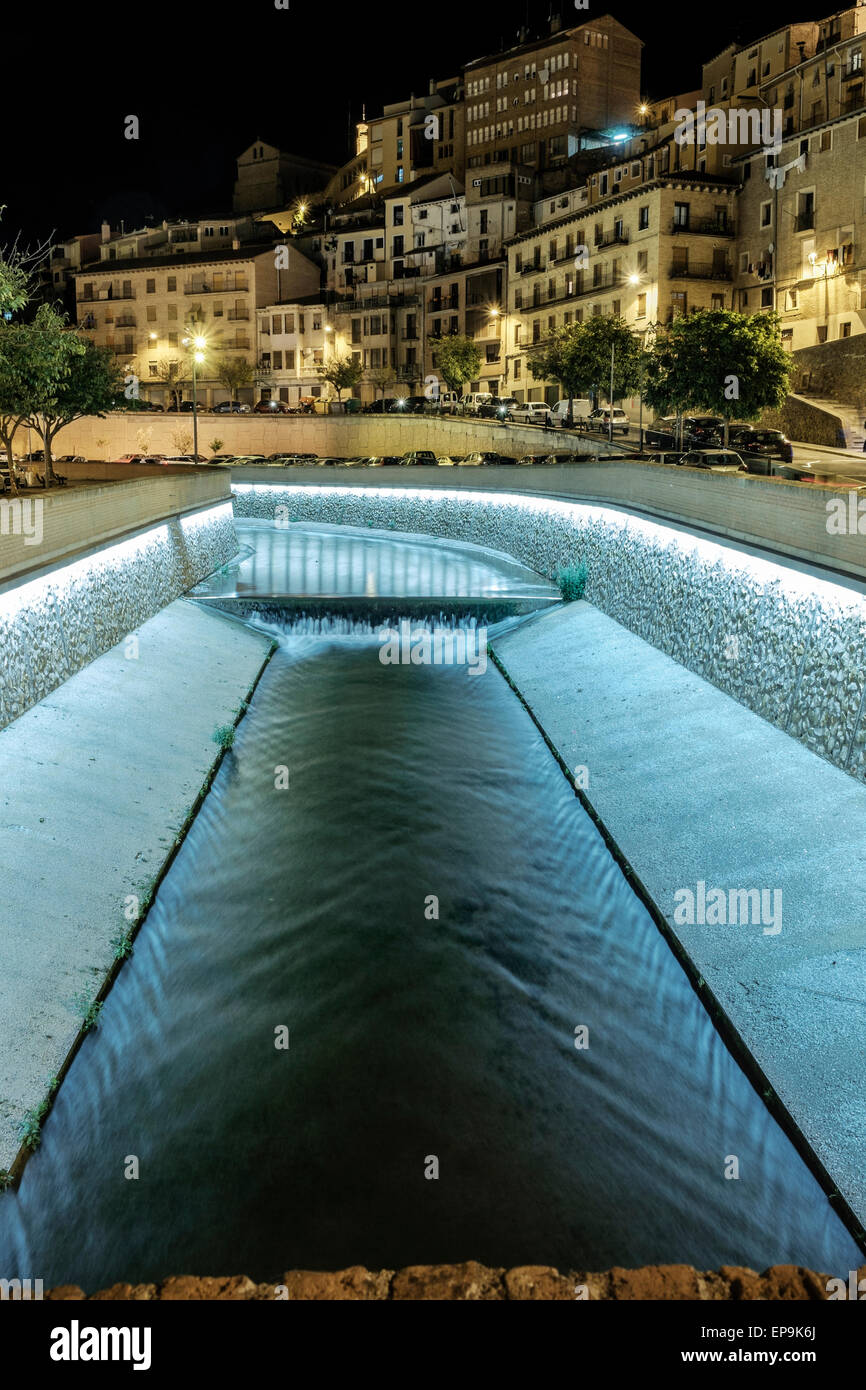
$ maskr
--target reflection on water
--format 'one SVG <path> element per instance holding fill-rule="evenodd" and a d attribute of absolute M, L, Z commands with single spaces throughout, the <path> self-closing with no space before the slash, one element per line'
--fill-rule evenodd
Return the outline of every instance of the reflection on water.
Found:
<path fill-rule="evenodd" d="M 837 1274 L 859 1266 L 860 1255 L 808 1171 L 728 1054 L 666 945 L 627 885 L 529 719 L 492 665 L 474 680 L 457 667 L 382 666 L 375 640 L 287 637 L 267 670 L 215 785 L 166 879 L 103 1014 L 72 1066 L 19 1193 L 0 1199 L 0 1265 L 5 1273 L 96 1287 L 186 1272 L 277 1278 L 287 1268 L 387 1267 L 473 1258 L 495 1265 L 547 1263 L 580 1270 L 672 1260 L 698 1265 L 796 1263 Z M 141 1162 L 138 1181 L 125 1180 L 124 1164 L 133 1153 Z M 728 1155 L 739 1157 L 739 1180 L 724 1179 Z M 279 766 L 289 768 L 288 790 L 274 788 Z M 589 1047 L 575 1048 L 575 1028 L 588 1028 Z M 280 1027 L 290 1030 L 287 1051 L 273 1045 Z M 438 1180 L 424 1178 L 432 1155 L 439 1160 Z"/>

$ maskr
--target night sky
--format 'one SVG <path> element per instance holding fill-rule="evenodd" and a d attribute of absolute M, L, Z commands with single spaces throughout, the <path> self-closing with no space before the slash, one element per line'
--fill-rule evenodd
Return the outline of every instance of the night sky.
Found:
<path fill-rule="evenodd" d="M 32 25 L 50 30 L 51 41 L 33 45 L 33 62 L 23 62 L 7 95 L 17 118 L 4 120 L 1 201 L 7 205 L 0 233 L 4 243 L 20 227 L 29 239 L 97 230 L 102 219 L 138 227 L 148 212 L 158 219 L 230 210 L 235 157 L 256 138 L 338 165 L 350 155 L 349 124 L 360 118 L 363 99 L 370 117 L 386 103 L 427 91 L 430 76 L 453 76 L 463 63 L 512 44 L 521 23 L 538 32 L 560 0 L 502 0 L 498 3 L 454 5 L 452 23 L 442 21 L 450 6 L 377 0 L 366 6 L 291 0 L 289 11 L 277 11 L 272 0 L 255 0 L 242 7 L 209 6 L 184 0 L 153 12 L 95 0 L 84 10 L 52 2 L 48 10 L 32 10 Z M 702 13 L 692 0 L 668 0 L 660 7 L 617 2 L 580 11 L 562 5 L 567 24 L 610 12 L 644 40 L 643 91 L 652 98 L 698 86 L 701 64 L 734 40 L 745 42 L 802 16 L 779 2 L 757 5 L 738 0 L 715 9 L 722 23 L 716 31 L 701 26 Z M 124 139 L 124 117 L 139 116 L 140 140 Z"/>

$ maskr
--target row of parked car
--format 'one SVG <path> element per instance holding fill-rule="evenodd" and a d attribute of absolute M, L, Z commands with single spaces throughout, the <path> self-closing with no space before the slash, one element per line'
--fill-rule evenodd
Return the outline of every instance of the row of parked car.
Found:
<path fill-rule="evenodd" d="M 391 466 L 452 466 L 553 465 L 578 461 L 585 462 L 594 460 L 583 457 L 578 460 L 572 451 L 546 451 L 520 456 L 506 455 L 496 451 L 478 451 L 465 455 L 436 455 L 433 451 L 415 450 L 396 456 L 380 456 L 320 457 L 313 453 L 258 455 L 219 455 L 209 458 L 194 455 L 126 454 L 112 461 L 118 464 L 159 466 L 205 464 L 211 466 L 232 468 L 245 466 L 266 467 L 316 466 L 374 467 Z"/>
<path fill-rule="evenodd" d="M 660 419 L 644 433 L 647 447 L 682 451 L 726 447 L 735 451 L 770 458 L 778 458 L 787 463 L 793 462 L 793 444 L 782 431 L 761 428 L 750 424 L 738 423 L 730 425 L 726 445 L 724 435 L 724 419 L 710 415 L 683 416 L 681 423 L 681 446 L 677 417 L 671 416 Z"/>

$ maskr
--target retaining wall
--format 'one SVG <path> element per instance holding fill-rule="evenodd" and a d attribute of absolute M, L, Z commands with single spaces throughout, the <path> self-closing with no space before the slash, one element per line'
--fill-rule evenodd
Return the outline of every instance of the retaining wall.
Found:
<path fill-rule="evenodd" d="M 430 415 L 310 416 L 234 416 L 201 414 L 198 425 L 199 453 L 209 458 L 213 439 L 223 441 L 219 453 L 271 455 L 280 452 L 311 452 L 319 456 L 351 456 L 400 455 L 411 450 L 431 449 L 435 454 L 466 454 L 478 450 L 492 450 L 516 456 L 562 449 L 595 456 L 622 452 L 621 436 L 612 449 L 605 440 L 584 438 L 569 431 L 497 423 L 481 419 Z M 125 453 L 157 452 L 169 455 L 192 452 L 192 417 L 131 412 L 113 414 L 102 419 L 83 419 L 66 427 L 59 441 L 58 452 L 82 454 L 89 459 L 113 460 Z M 180 449 L 177 439 L 188 435 L 187 447 Z M 631 443 L 636 446 L 637 432 L 635 428 Z"/>
<path fill-rule="evenodd" d="M 501 550 L 551 578 L 559 567 L 585 563 L 589 571 L 585 598 L 631 630 L 860 781 L 866 781 L 866 662 L 866 598 L 862 594 L 655 522 L 600 507 L 548 498 L 417 488 L 294 486 L 273 483 L 235 485 L 235 514 L 274 519 L 276 506 L 285 507 L 284 518 L 373 527 L 461 539 Z"/>
<path fill-rule="evenodd" d="M 230 499 L 196 510 L 177 514 L 95 551 L 0 592 L 0 648 L 4 656 L 0 673 L 0 728 L 11 722 L 235 554 L 238 548 Z M 58 517 L 69 503 L 73 512 L 58 529 L 72 539 L 87 532 L 87 510 L 77 506 L 92 495 L 89 489 L 50 500 L 60 504 Z M 145 510 L 141 494 L 134 495 L 128 516 Z M 116 522 L 123 509 L 121 498 L 111 512 Z M 127 485 L 117 484 L 111 488 L 112 498 Z M 163 488 L 158 495 L 164 502 L 169 493 Z M 146 487 L 150 480 L 143 480 L 132 488 Z"/>

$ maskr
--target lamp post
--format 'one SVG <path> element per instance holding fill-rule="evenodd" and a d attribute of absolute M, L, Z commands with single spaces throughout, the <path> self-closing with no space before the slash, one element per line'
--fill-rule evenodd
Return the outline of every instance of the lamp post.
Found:
<path fill-rule="evenodd" d="M 191 339 L 194 350 L 192 368 L 193 392 L 193 409 L 194 459 L 196 466 L 198 462 L 198 433 L 197 410 L 197 366 L 204 362 L 205 358 L 204 351 L 206 344 L 206 340 L 202 335 L 197 335 Z"/>

